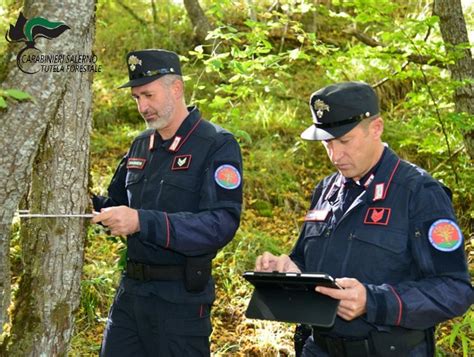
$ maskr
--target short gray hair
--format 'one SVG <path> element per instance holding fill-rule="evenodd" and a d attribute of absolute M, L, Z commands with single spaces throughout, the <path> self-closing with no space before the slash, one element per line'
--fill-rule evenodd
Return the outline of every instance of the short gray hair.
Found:
<path fill-rule="evenodd" d="M 173 83 L 179 80 L 179 81 L 183 82 L 183 79 L 181 75 L 173 74 L 168 74 L 160 78 L 160 82 L 164 84 L 167 87 L 171 86 Z"/>

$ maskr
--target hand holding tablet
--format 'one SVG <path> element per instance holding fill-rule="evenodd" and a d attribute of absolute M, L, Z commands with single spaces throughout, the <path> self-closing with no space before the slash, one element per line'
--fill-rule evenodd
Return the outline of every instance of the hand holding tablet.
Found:
<path fill-rule="evenodd" d="M 269 272 L 250 272 L 243 273 L 244 278 L 254 285 L 255 289 L 245 315 L 250 318 L 289 322 L 304 323 L 324 327 L 331 327 L 334 323 L 339 302 L 339 300 L 330 297 L 316 292 L 315 289 L 318 286 L 328 287 L 336 289 L 341 289 L 336 283 L 334 278 L 324 273 L 291 273 Z"/>

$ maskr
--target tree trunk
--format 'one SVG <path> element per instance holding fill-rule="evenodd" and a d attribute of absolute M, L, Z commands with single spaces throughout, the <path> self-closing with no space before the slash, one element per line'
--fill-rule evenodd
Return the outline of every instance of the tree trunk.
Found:
<path fill-rule="evenodd" d="M 198 0 L 184 0 L 184 5 L 191 21 L 193 26 L 195 35 L 197 40 L 200 44 L 207 45 L 204 50 L 208 53 L 212 52 L 210 46 L 212 44 L 211 41 L 205 39 L 207 35 L 212 28 L 205 14 L 200 5 Z"/>
<path fill-rule="evenodd" d="M 31 188 L 24 199 L 30 211 L 36 213 L 80 213 L 85 211 L 89 205 L 87 196 L 92 97 L 91 92 L 92 72 L 61 73 L 43 72 L 26 74 L 17 69 L 15 57 L 21 47 L 15 46 L 7 77 L 2 87 L 19 89 L 34 95 L 35 101 L 8 104 L 8 109 L 0 114 L 2 125 L 0 145 L 6 151 L 0 158 L 0 200 L 4 203 L 0 210 L 0 264 L 1 324 L 5 322 L 5 311 L 9 304 L 10 279 L 8 258 L 10 226 L 15 211 L 28 186 Z M 73 314 L 79 305 L 80 293 L 80 279 L 83 261 L 83 251 L 86 221 L 76 218 L 22 219 L 21 231 L 23 272 L 12 310 L 12 328 L 2 347 L 2 353 L 14 356 L 65 356 L 73 330 Z M 38 16 L 54 21 L 63 22 L 71 28 L 58 37 L 50 40 L 43 39 L 38 45 L 43 54 L 78 54 L 91 55 L 95 29 L 95 4 L 94 0 L 68 1 L 53 0 L 46 2 L 25 1 L 23 13 L 29 19 Z"/>
<path fill-rule="evenodd" d="M 434 0 L 433 14 L 440 17 L 440 29 L 447 53 L 453 53 L 454 47 L 460 44 L 469 44 L 469 39 L 467 31 L 466 24 L 463 14 L 461 0 Z M 452 79 L 458 81 L 472 81 L 474 78 L 474 62 L 471 53 L 470 46 L 466 46 L 459 57 L 456 59 L 455 63 L 449 66 L 451 73 Z M 471 83 L 458 87 L 455 91 L 454 95 L 455 109 L 458 113 L 464 112 L 472 117 L 474 114 L 474 84 Z M 474 130 L 470 129 L 463 132 L 464 141 L 466 149 L 471 159 L 474 159 Z"/>

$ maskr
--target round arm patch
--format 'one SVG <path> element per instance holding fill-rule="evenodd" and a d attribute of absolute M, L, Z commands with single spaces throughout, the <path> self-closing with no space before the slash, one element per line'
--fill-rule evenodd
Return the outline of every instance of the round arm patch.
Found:
<path fill-rule="evenodd" d="M 241 177 L 240 173 L 237 168 L 231 165 L 227 164 L 220 165 L 215 171 L 214 176 L 215 182 L 221 187 L 225 189 L 231 190 L 235 189 L 240 186 L 241 181 Z"/>
<path fill-rule="evenodd" d="M 434 248 L 440 251 L 446 252 L 450 252 L 456 250 L 462 243 L 462 234 L 460 229 L 457 224 L 453 221 L 448 219 L 439 219 L 432 223 L 429 229 L 428 237 L 431 244 Z"/>

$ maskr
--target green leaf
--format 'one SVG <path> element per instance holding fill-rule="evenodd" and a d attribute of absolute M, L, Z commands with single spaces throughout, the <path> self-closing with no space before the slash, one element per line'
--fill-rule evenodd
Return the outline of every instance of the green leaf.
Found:
<path fill-rule="evenodd" d="M 293 50 L 292 50 L 289 52 L 289 56 L 290 60 L 294 60 L 298 59 L 300 51 L 300 50 L 301 49 L 297 48 Z"/>
<path fill-rule="evenodd" d="M 454 325 L 451 332 L 449 340 L 449 345 L 452 347 L 457 336 L 458 336 L 461 325 L 462 324 L 454 324 Z"/>
<path fill-rule="evenodd" d="M 240 74 L 235 74 L 235 75 L 231 77 L 228 81 L 230 82 L 228 83 L 234 83 L 241 79 L 242 75 Z"/>
<path fill-rule="evenodd" d="M 8 89 L 4 91 L 6 95 L 7 95 L 17 100 L 25 100 L 33 98 L 31 96 L 31 95 L 25 92 L 15 89 Z"/>
<path fill-rule="evenodd" d="M 468 356 L 469 346 L 469 344 L 467 336 L 463 334 L 464 335 L 461 335 L 462 346 L 463 350 L 463 356 Z"/>
<path fill-rule="evenodd" d="M 225 98 L 218 95 L 216 95 L 213 99 L 211 103 L 210 102 L 209 107 L 215 110 L 223 109 L 229 101 L 229 100 L 226 96 Z"/>
<path fill-rule="evenodd" d="M 241 129 L 237 129 L 236 131 L 235 129 L 235 135 L 239 138 L 241 138 L 246 142 L 250 144 L 252 144 L 252 139 L 250 135 L 247 131 Z"/>
<path fill-rule="evenodd" d="M 7 104 L 4 98 L 2 97 L 0 97 L 0 108 L 7 108 Z"/>

